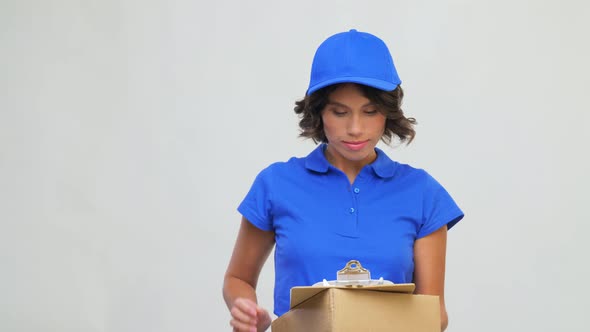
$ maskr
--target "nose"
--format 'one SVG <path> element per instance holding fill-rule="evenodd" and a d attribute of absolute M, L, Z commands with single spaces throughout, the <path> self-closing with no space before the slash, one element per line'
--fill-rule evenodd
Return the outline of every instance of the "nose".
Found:
<path fill-rule="evenodd" d="M 351 116 L 349 121 L 347 130 L 349 135 L 352 137 L 357 137 L 361 136 L 363 129 L 363 125 L 361 117 L 357 114 L 353 114 L 355 115 Z"/>

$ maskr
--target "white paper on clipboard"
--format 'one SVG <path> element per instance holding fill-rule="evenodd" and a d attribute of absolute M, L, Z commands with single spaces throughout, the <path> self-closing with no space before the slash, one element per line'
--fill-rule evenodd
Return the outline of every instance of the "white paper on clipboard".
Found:
<path fill-rule="evenodd" d="M 362 267 L 361 263 L 357 260 L 352 260 L 347 263 L 345 267 L 337 272 L 337 279 L 329 281 L 324 279 L 320 282 L 315 283 L 313 286 L 335 287 L 358 287 L 384 285 L 393 285 L 394 283 L 388 280 L 384 280 L 381 276 L 379 279 L 371 279 L 370 271 L 367 269 Z"/>

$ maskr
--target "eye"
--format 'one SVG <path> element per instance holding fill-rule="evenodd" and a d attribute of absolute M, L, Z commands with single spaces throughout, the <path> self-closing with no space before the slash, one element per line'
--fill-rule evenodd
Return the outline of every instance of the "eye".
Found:
<path fill-rule="evenodd" d="M 348 113 L 345 111 L 334 108 L 332 109 L 331 110 L 331 111 L 334 115 L 339 116 L 344 116 Z"/>
<path fill-rule="evenodd" d="M 365 114 L 371 115 L 375 115 L 379 113 L 379 111 L 375 109 L 371 110 L 369 110 L 365 111 Z"/>

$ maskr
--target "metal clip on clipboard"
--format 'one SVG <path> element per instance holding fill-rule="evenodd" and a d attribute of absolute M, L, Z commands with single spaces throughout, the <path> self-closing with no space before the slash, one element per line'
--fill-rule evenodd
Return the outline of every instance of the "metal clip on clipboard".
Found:
<path fill-rule="evenodd" d="M 374 285 L 392 285 L 393 282 L 383 279 L 382 277 L 378 279 L 371 279 L 370 271 L 362 266 L 358 260 L 352 260 L 347 263 L 345 267 L 337 272 L 337 280 L 327 281 L 326 279 L 313 285 L 314 286 L 328 286 L 360 287 Z"/>

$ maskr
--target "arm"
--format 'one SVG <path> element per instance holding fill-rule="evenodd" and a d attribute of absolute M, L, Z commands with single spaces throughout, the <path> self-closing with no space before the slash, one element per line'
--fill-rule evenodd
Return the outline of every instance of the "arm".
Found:
<path fill-rule="evenodd" d="M 416 285 L 415 294 L 438 295 L 440 300 L 441 327 L 441 331 L 445 330 L 448 324 L 448 318 L 445 305 L 444 296 L 445 263 L 446 251 L 447 229 L 446 225 L 436 231 L 422 238 L 416 240 L 414 247 L 414 258 L 415 262 L 414 281 Z"/>
<path fill-rule="evenodd" d="M 223 293 L 224 299 L 232 315 L 232 320 L 230 324 L 234 327 L 234 331 L 250 331 L 257 325 L 259 331 L 265 331 L 270 324 L 270 316 L 265 310 L 257 306 L 257 300 L 255 291 L 260 272 L 274 245 L 274 233 L 260 230 L 243 217 L 231 259 L 224 278 Z"/>

